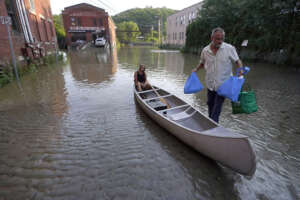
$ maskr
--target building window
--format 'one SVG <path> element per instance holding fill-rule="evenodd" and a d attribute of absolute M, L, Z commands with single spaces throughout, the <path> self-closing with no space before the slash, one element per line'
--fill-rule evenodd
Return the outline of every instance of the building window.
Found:
<path fill-rule="evenodd" d="M 77 26 L 81 26 L 81 19 L 79 18 L 77 18 Z"/>
<path fill-rule="evenodd" d="M 34 34 L 34 42 L 41 41 L 41 37 L 38 21 L 36 15 L 32 14 L 30 14 L 30 18 L 31 20 L 34 24 L 33 30 Z"/>
<path fill-rule="evenodd" d="M 74 26 L 75 26 L 75 18 L 73 17 L 70 18 L 71 22 L 71 25 Z"/>
<path fill-rule="evenodd" d="M 30 9 L 31 11 L 35 11 L 35 0 L 30 0 Z"/>
<path fill-rule="evenodd" d="M 103 26 L 103 21 L 101 17 L 99 20 L 99 26 Z"/>
<path fill-rule="evenodd" d="M 44 27 L 45 37 L 44 35 L 45 41 L 49 41 L 49 38 L 47 28 L 46 21 L 43 19 L 41 19 L 42 23 Z"/>
<path fill-rule="evenodd" d="M 81 20 L 78 16 L 78 18 L 73 17 L 69 18 L 71 19 L 71 25 L 74 26 L 81 26 Z"/>
<path fill-rule="evenodd" d="M 11 19 L 12 25 L 12 29 L 15 33 L 16 32 L 20 33 L 21 32 L 20 28 L 20 24 L 18 20 L 16 11 L 15 7 L 15 3 L 14 5 L 13 1 L 7 0 L 5 0 L 5 3 L 8 15 Z"/>
<path fill-rule="evenodd" d="M 96 28 L 97 25 L 97 21 L 96 18 L 93 18 L 93 24 Z"/>

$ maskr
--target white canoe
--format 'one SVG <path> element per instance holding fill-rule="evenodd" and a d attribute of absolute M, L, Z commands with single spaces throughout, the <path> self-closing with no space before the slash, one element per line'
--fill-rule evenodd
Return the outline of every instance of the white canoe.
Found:
<path fill-rule="evenodd" d="M 154 86 L 154 90 L 150 90 L 139 92 L 134 89 L 134 95 L 141 108 L 154 120 L 164 128 L 188 145 L 201 153 L 223 165 L 243 175 L 251 176 L 255 173 L 256 167 L 256 162 L 255 155 L 248 139 L 248 137 L 228 130 L 216 123 L 194 108 L 179 98 L 160 88 Z M 164 106 L 159 107 L 159 104 L 162 104 L 160 97 L 161 97 L 169 104 L 169 108 L 165 108 Z M 157 96 L 156 91 L 161 96 Z"/>

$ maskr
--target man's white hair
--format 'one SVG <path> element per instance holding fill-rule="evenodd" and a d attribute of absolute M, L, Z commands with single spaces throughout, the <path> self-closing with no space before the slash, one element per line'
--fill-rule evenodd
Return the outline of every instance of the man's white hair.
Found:
<path fill-rule="evenodd" d="M 224 29 L 220 28 L 222 27 L 218 27 L 216 28 L 215 28 L 212 30 L 211 37 L 215 34 L 213 33 L 220 32 L 223 34 L 223 35 L 225 39 L 225 33 Z"/>

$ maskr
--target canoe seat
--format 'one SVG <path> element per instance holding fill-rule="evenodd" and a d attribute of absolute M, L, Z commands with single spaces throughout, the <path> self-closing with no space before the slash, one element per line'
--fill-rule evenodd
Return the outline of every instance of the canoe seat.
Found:
<path fill-rule="evenodd" d="M 197 112 L 195 110 L 193 113 L 189 114 L 184 111 L 179 113 L 168 115 L 168 116 L 171 120 L 178 121 L 183 120 L 189 118 Z"/>

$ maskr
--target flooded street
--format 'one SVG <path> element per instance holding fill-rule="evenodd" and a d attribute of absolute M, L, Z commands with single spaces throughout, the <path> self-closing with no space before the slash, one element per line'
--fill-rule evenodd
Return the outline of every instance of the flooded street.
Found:
<path fill-rule="evenodd" d="M 198 64 L 199 58 L 195 55 L 184 55 L 178 52 L 153 49 L 149 47 L 132 47 L 110 52 L 100 48 L 68 53 L 68 62 L 64 65 L 43 67 L 36 73 L 29 74 L 22 78 L 21 84 L 12 83 L 0 89 L 0 200 L 49 199 L 73 200 L 77 199 L 152 200 L 193 200 L 197 199 L 232 200 L 251 200 L 255 199 L 268 200 L 292 200 L 300 198 L 300 71 L 293 68 L 279 67 L 274 65 L 244 62 L 251 70 L 245 79 L 255 91 L 259 109 L 256 113 L 233 115 L 230 102 L 226 99 L 220 119 L 220 125 L 248 136 L 256 155 L 258 169 L 252 178 L 247 178 L 221 166 L 190 148 L 155 123 L 138 106 L 133 97 L 133 75 L 140 63 L 145 63 L 148 81 L 180 97 L 207 115 L 206 90 L 192 95 L 183 94 L 184 83 L 194 67 Z M 199 70 L 198 75 L 202 83 L 204 83 L 205 70 Z"/>

